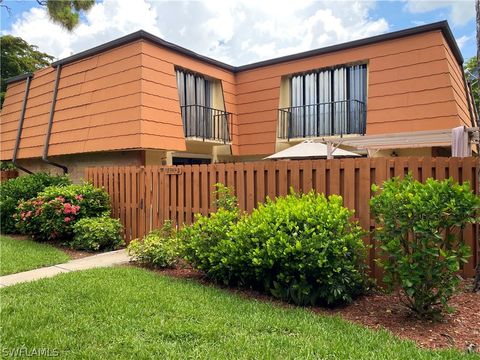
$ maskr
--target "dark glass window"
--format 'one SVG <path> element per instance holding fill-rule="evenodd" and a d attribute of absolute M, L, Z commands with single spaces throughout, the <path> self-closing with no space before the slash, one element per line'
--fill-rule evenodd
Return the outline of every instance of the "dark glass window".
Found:
<path fill-rule="evenodd" d="M 365 109 L 367 89 L 367 67 L 365 63 L 360 65 L 344 66 L 335 68 L 318 70 L 308 73 L 291 76 L 291 108 L 280 110 L 280 121 L 284 121 L 284 124 L 280 124 L 284 134 L 279 137 L 307 137 L 350 134 L 363 134 L 365 130 Z"/>

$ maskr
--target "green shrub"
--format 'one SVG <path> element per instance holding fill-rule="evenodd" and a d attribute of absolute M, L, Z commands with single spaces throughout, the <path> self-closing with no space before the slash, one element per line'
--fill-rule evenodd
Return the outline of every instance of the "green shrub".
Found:
<path fill-rule="evenodd" d="M 1 231 L 4 233 L 15 233 L 17 230 L 15 226 L 15 221 L 13 216 L 16 212 L 19 202 L 25 200 L 36 197 L 39 192 L 43 191 L 46 187 L 54 185 L 63 186 L 71 183 L 67 176 L 58 176 L 45 173 L 37 173 L 35 174 L 27 175 L 8 180 L 0 184 L 0 211 Z"/>
<path fill-rule="evenodd" d="M 353 212 L 344 207 L 341 196 L 332 195 L 327 199 L 324 195 L 311 192 L 303 195 L 291 194 L 262 204 L 249 216 L 242 219 L 235 228 L 232 235 L 234 241 L 231 261 L 245 282 L 253 283 L 276 297 L 302 305 L 311 305 L 321 303 L 332 305 L 351 302 L 353 298 L 363 292 L 365 284 L 364 271 L 365 248 L 362 240 L 363 230 L 356 224 L 349 221 Z"/>
<path fill-rule="evenodd" d="M 92 250 L 96 251 L 101 250 L 114 250 L 123 244 L 122 230 L 122 226 L 119 220 L 104 216 L 101 217 L 88 217 L 78 220 L 73 226 L 73 239 L 70 243 L 70 246 L 75 249 L 84 250 Z"/>
<path fill-rule="evenodd" d="M 224 283 L 230 283 L 235 282 L 230 277 L 235 276 L 235 272 L 229 272 L 225 271 L 222 261 L 226 252 L 231 240 L 228 235 L 241 216 L 237 203 L 237 199 L 232 193 L 230 189 L 222 184 L 216 184 L 216 189 L 214 193 L 215 199 L 215 204 L 218 210 L 208 216 L 203 216 L 200 214 L 196 214 L 194 223 L 190 226 L 186 226 L 178 232 L 178 236 L 180 243 L 180 251 L 185 260 L 198 269 L 206 273 L 208 277 Z"/>
<path fill-rule="evenodd" d="M 381 258 L 377 261 L 384 269 L 384 281 L 392 291 L 395 287 L 404 291 L 399 291 L 401 302 L 420 316 L 437 315 L 447 307 L 447 302 L 457 288 L 458 280 L 455 274 L 460 268 L 460 264 L 467 261 L 469 250 L 462 241 L 456 230 L 475 221 L 475 214 L 480 204 L 479 199 L 471 192 L 468 182 L 461 185 L 454 183 L 452 179 L 441 181 L 428 179 L 424 185 L 408 176 L 403 180 L 396 178 L 384 182 L 382 192 L 371 199 L 371 207 L 378 226 L 375 235 L 380 245 Z M 377 193 L 380 189 L 375 184 L 371 189 Z"/>
<path fill-rule="evenodd" d="M 103 189 L 97 188 L 88 183 L 80 185 L 56 186 L 48 187 L 35 198 L 20 203 L 18 207 L 16 217 L 18 229 L 23 233 L 32 235 L 37 240 L 48 240 L 67 241 L 71 240 L 73 226 L 77 220 L 84 218 L 91 217 L 110 216 L 110 203 L 108 194 Z"/>
<path fill-rule="evenodd" d="M 0 170 L 2 171 L 15 170 L 16 168 L 14 164 L 10 161 L 0 161 Z"/>
<path fill-rule="evenodd" d="M 221 183 L 217 183 L 213 186 L 215 186 L 214 197 L 215 201 L 214 202 L 217 209 L 221 208 L 226 210 L 238 212 L 238 200 L 236 196 L 232 193 L 232 189 L 228 187 Z"/>
<path fill-rule="evenodd" d="M 268 200 L 251 214 L 240 217 L 238 210 L 227 210 L 222 208 L 208 217 L 198 216 L 195 223 L 181 231 L 183 251 L 186 260 L 215 280 L 232 285 L 248 286 L 271 294 L 282 299 L 303 305 L 320 303 L 333 304 L 348 302 L 363 291 L 365 283 L 364 272 L 364 262 L 365 250 L 362 239 L 363 231 L 357 224 L 348 222 L 352 212 L 342 206 L 342 197 L 332 196 L 327 199 L 322 195 L 311 193 L 302 195 L 293 194 L 272 201 Z"/>
<path fill-rule="evenodd" d="M 137 239 L 131 241 L 127 248 L 129 256 L 131 256 L 133 261 L 145 266 L 156 268 L 165 268 L 172 267 L 177 263 L 179 255 L 178 243 L 175 234 L 175 230 L 171 221 L 166 221 L 161 229 L 154 230 L 142 239 L 143 240 Z"/>
<path fill-rule="evenodd" d="M 217 212 L 211 213 L 210 216 L 195 215 L 195 221 L 191 226 L 186 226 L 177 233 L 181 243 L 181 252 L 185 260 L 214 280 L 229 284 L 235 283 L 238 278 L 235 271 L 229 268 L 230 264 L 224 262 L 233 241 L 230 236 L 231 231 L 240 218 L 239 211 L 235 211 L 219 208 Z"/>

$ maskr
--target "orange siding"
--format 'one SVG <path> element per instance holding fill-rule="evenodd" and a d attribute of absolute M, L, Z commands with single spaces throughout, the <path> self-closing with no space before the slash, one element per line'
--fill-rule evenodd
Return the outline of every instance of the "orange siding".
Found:
<path fill-rule="evenodd" d="M 63 66 L 60 79 L 49 151 L 49 155 L 56 155 L 95 151 L 104 151 L 140 147 L 141 83 L 141 42 L 135 42 L 130 44 Z M 31 83 L 20 147 L 19 158 L 41 157 L 49 117 L 55 77 L 55 68 L 46 68 L 35 73 Z M 2 158 L 11 158 L 16 135 L 25 84 L 24 82 L 9 85 L 7 100 L 2 111 Z M 11 91 L 13 96 L 10 100 Z"/>
<path fill-rule="evenodd" d="M 461 67 L 455 59 L 450 48 L 444 39 L 444 48 L 446 55 L 449 71 L 450 80 L 454 98 L 457 107 L 458 115 L 462 121 L 461 125 L 465 125 L 469 127 L 474 125 L 470 116 L 470 111 L 468 103 L 468 98 L 465 90 L 465 82 L 463 72 Z"/>
<path fill-rule="evenodd" d="M 223 88 L 226 111 L 233 113 L 235 122 L 236 107 L 235 78 L 234 74 L 228 71 L 176 53 L 169 49 L 160 47 L 145 41 L 142 46 L 143 58 L 142 62 L 143 70 L 142 78 L 143 96 L 142 121 L 142 129 L 148 130 L 143 133 L 148 135 L 148 141 L 145 137 L 146 147 L 151 148 L 175 150 L 186 150 L 176 81 L 175 66 L 181 67 L 220 80 Z M 233 130 L 233 143 L 231 147 L 235 148 L 238 141 Z"/>
<path fill-rule="evenodd" d="M 178 53 L 145 40 L 141 40 L 65 65 L 61 74 L 49 154 L 56 155 L 92 151 L 104 151 L 135 148 L 146 148 L 182 151 L 186 149 L 176 83 L 175 65 L 221 80 L 226 110 L 233 114 L 231 131 L 233 156 L 250 156 L 272 154 L 275 150 L 277 120 L 282 76 L 343 64 L 366 62 L 368 67 L 367 133 L 371 134 L 451 128 L 463 124 L 471 124 L 461 68 L 439 30 L 291 61 L 245 70 L 236 73 Z M 19 158 L 41 156 L 51 104 L 55 70 L 48 68 L 36 72 L 31 84 Z M 11 159 L 24 92 L 25 81 L 9 84 L 1 118 L 2 159 Z"/>
<path fill-rule="evenodd" d="M 468 119 L 468 113 L 457 104 L 466 96 L 458 89 L 458 96 L 453 92 L 452 75 L 453 70 L 445 51 L 445 42 L 441 31 L 436 31 L 366 46 L 250 70 L 237 74 L 237 98 L 239 142 L 239 154 L 244 155 L 269 154 L 275 152 L 275 126 L 279 101 L 281 76 L 335 65 L 362 62 L 368 62 L 367 134 L 375 134 L 409 131 L 431 130 L 458 126 L 462 119 Z M 261 123 L 255 132 L 256 122 Z M 460 65 L 452 58 L 453 64 Z"/>

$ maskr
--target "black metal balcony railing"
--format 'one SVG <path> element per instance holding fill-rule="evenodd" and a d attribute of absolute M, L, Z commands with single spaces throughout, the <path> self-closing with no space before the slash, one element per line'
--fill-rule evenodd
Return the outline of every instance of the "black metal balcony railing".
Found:
<path fill-rule="evenodd" d="M 338 101 L 285 108 L 279 109 L 278 137 L 284 139 L 315 137 L 328 136 L 340 136 L 348 134 L 355 134 L 364 135 L 366 130 L 366 108 L 365 103 L 358 100 L 343 100 Z"/>
<path fill-rule="evenodd" d="M 203 106 L 201 105 L 186 105 L 181 107 L 181 112 L 184 129 L 185 138 L 201 138 L 203 141 L 208 140 L 220 141 L 225 143 L 230 142 L 230 135 L 231 113 L 221 110 Z"/>

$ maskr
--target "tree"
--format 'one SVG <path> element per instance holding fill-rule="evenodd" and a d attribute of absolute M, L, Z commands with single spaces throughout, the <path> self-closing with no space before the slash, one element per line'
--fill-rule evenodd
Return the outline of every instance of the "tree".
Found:
<path fill-rule="evenodd" d="M 476 65 L 477 71 L 477 91 L 480 86 L 480 70 L 479 72 L 480 66 L 480 0 L 476 0 L 475 4 L 476 10 L 476 30 L 477 50 L 477 55 L 476 59 L 477 61 Z"/>
<path fill-rule="evenodd" d="M 48 14 L 51 20 L 65 28 L 69 31 L 71 31 L 78 25 L 81 11 L 86 11 L 93 7 L 95 0 L 37 0 L 38 3 L 43 6 L 46 6 Z"/>
<path fill-rule="evenodd" d="M 477 57 L 475 56 L 466 61 L 464 64 L 464 68 L 465 74 L 467 81 L 471 84 L 472 92 L 477 111 L 480 111 L 480 90 L 478 77 L 479 75 L 479 71 Z"/>
<path fill-rule="evenodd" d="M 3 104 L 7 85 L 6 84 L 6 80 L 7 78 L 23 74 L 29 72 L 33 72 L 38 69 L 48 66 L 53 59 L 53 57 L 37 50 L 37 46 L 29 44 L 21 38 L 9 35 L 5 35 L 0 37 L 1 47 L 1 55 L 0 59 L 1 63 L 1 93 L 0 104 Z"/>

